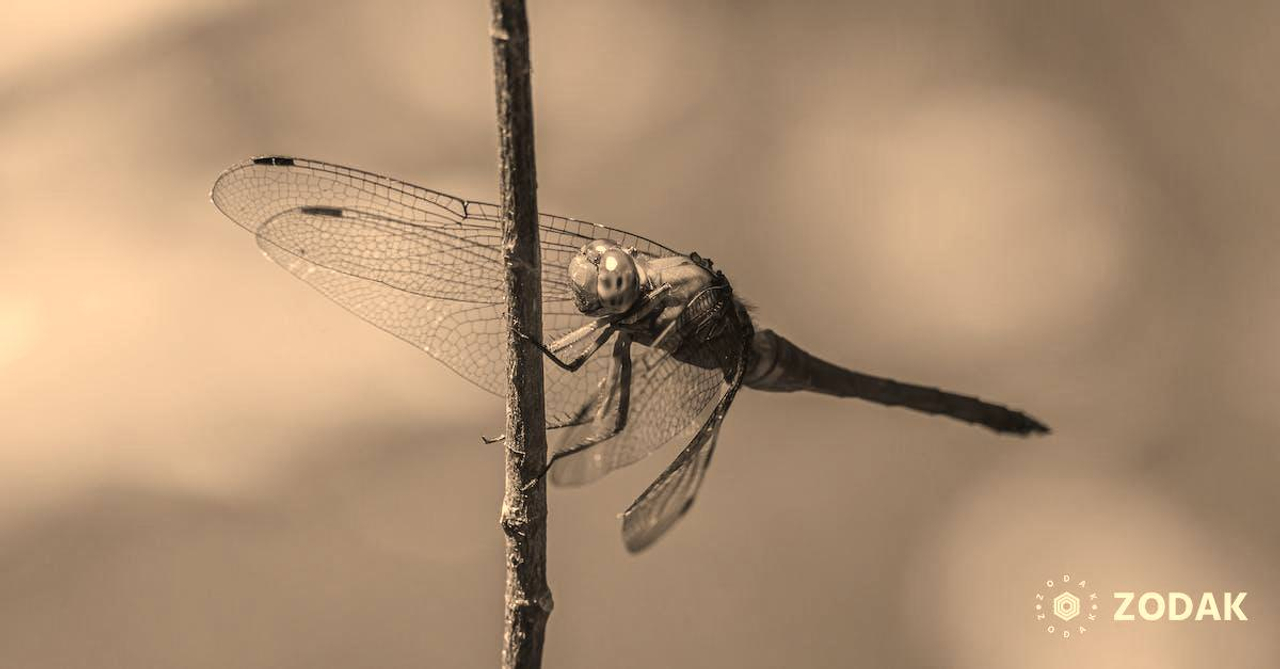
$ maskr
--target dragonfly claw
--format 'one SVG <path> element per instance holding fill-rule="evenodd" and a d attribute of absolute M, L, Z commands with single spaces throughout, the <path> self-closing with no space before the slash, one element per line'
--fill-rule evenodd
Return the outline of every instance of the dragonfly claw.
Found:
<path fill-rule="evenodd" d="M 505 440 L 505 433 L 500 435 L 497 437 L 489 437 L 481 434 L 481 439 L 484 444 L 489 445 Z"/>
<path fill-rule="evenodd" d="M 552 462 L 549 462 L 543 466 L 537 476 L 525 484 L 522 488 L 522 492 L 527 492 L 539 483 L 545 479 L 550 470 Z"/>

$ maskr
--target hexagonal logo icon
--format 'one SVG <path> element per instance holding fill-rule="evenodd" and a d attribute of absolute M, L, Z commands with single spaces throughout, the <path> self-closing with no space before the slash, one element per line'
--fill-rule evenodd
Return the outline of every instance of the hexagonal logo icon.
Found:
<path fill-rule="evenodd" d="M 1064 592 L 1053 598 L 1053 610 L 1055 615 L 1063 621 L 1069 621 L 1080 615 L 1080 600 L 1077 596 L 1070 592 Z"/>
<path fill-rule="evenodd" d="M 1064 639 L 1077 638 L 1086 634 L 1092 624 L 1098 620 L 1098 595 L 1088 586 L 1088 582 L 1068 574 L 1062 574 L 1060 578 L 1045 580 L 1043 590 L 1036 595 L 1034 606 L 1035 619 L 1042 625 L 1042 629 L 1049 634 Z"/>

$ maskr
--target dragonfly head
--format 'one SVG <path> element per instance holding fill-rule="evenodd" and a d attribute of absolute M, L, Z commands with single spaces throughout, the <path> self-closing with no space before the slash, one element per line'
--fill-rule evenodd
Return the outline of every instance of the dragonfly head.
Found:
<path fill-rule="evenodd" d="M 641 272 L 633 252 L 612 241 L 602 239 L 587 243 L 569 263 L 569 276 L 577 308 L 586 315 L 621 314 L 631 309 L 641 295 Z"/>

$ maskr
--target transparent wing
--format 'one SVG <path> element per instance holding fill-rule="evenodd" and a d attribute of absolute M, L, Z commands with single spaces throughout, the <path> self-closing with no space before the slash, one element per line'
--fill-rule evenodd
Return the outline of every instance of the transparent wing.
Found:
<path fill-rule="evenodd" d="M 653 543 L 675 524 L 691 507 L 704 478 L 719 437 L 721 422 L 717 421 L 698 434 L 667 468 L 623 514 L 622 535 L 626 546 L 630 552 L 639 552 Z"/>
<path fill-rule="evenodd" d="M 360 170 L 304 159 L 273 157 L 250 160 L 226 170 L 214 184 L 211 199 L 224 214 L 254 234 L 265 255 L 363 319 L 425 350 L 463 377 L 497 396 L 505 394 L 505 298 L 501 260 L 502 225 L 499 206 L 465 200 Z M 678 256 L 675 251 L 637 235 L 584 221 L 542 214 L 540 218 L 544 336 L 549 341 L 584 324 L 587 319 L 575 308 L 567 275 L 568 263 L 585 242 L 606 237 L 654 257 Z M 607 356 L 596 356 L 575 374 L 546 365 L 547 414 L 551 423 L 569 421 L 592 395 L 608 366 Z"/>

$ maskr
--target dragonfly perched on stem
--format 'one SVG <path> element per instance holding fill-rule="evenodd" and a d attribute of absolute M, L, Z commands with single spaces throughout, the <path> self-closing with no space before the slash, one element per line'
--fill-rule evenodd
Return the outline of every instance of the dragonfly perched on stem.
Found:
<path fill-rule="evenodd" d="M 533 339 L 552 363 L 544 376 L 548 429 L 565 432 L 544 470 L 554 484 L 581 485 L 638 460 L 679 437 L 685 445 L 673 462 L 622 515 L 626 548 L 637 552 L 651 544 L 688 510 L 703 480 L 727 412 L 741 387 L 777 392 L 810 391 L 943 415 L 1016 436 L 1048 432 L 1047 427 L 1027 414 L 968 396 L 850 371 L 814 357 L 771 330 L 758 330 L 724 274 L 696 253 L 685 254 L 635 234 L 579 220 L 544 214 L 540 216 L 544 341 Z M 265 255 L 360 317 L 424 350 L 471 382 L 493 394 L 503 395 L 507 329 L 501 256 L 502 221 L 498 205 L 469 201 L 356 169 L 299 158 L 262 157 L 233 166 L 216 179 L 211 198 L 223 214 L 253 233 Z"/>

